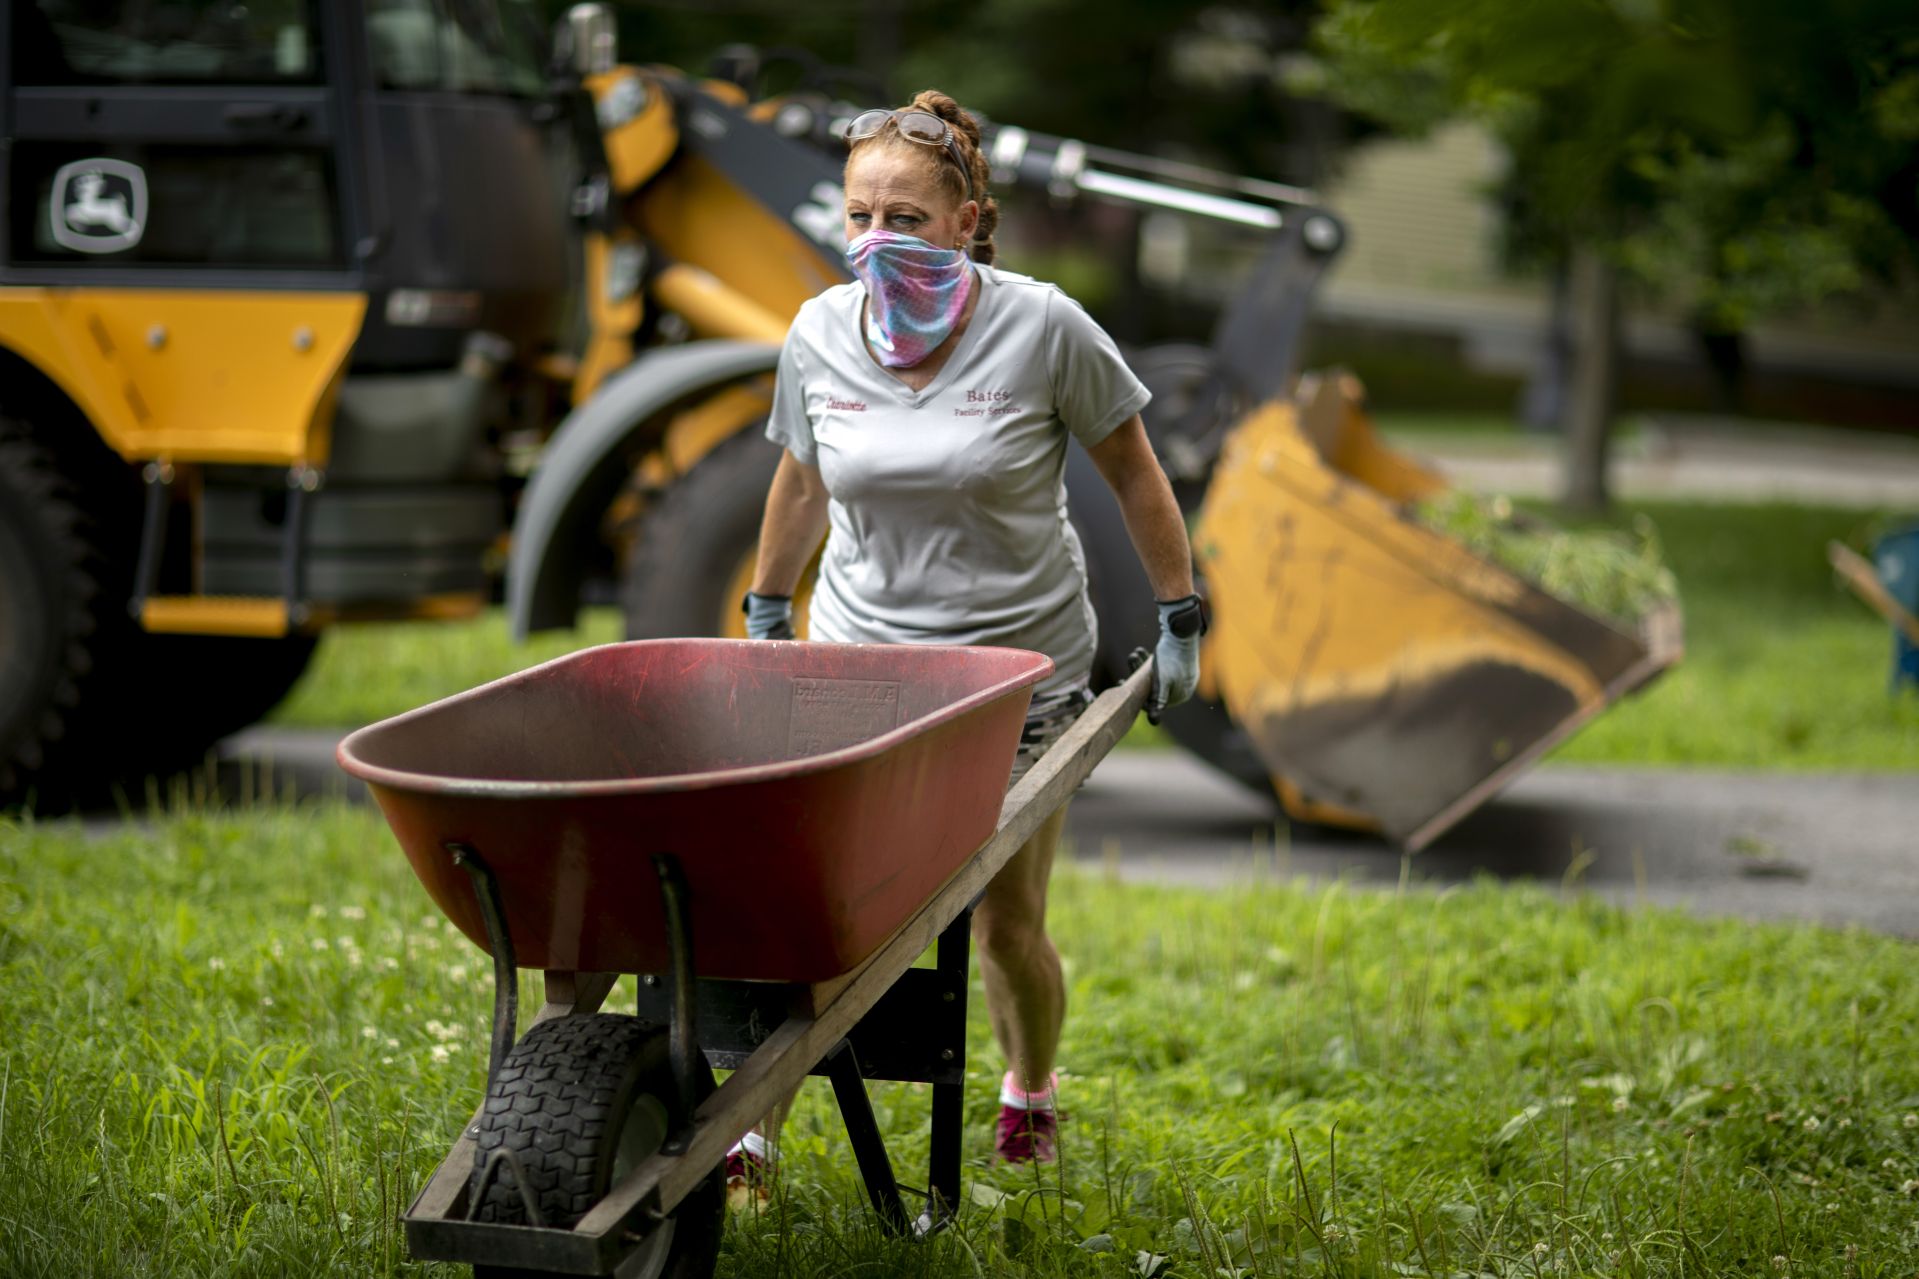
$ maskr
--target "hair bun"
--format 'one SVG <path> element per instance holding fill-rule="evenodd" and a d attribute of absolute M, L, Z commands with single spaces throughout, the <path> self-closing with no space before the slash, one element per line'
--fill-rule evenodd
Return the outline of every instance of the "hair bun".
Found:
<path fill-rule="evenodd" d="M 981 134 L 978 123 L 960 107 L 956 100 L 936 89 L 926 89 L 917 93 L 909 104 L 909 108 L 930 112 L 945 122 L 974 146 L 978 146 Z"/>

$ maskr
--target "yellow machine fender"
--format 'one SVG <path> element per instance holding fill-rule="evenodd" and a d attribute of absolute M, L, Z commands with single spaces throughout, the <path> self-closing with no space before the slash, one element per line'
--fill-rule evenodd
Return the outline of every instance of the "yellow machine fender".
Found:
<path fill-rule="evenodd" d="M 130 460 L 149 458 L 282 465 L 325 462 L 333 393 L 360 329 L 366 303 L 364 294 L 319 292 L 269 293 L 213 290 L 0 288 L 0 343 L 34 365 L 64 391 L 117 453 Z"/>
<path fill-rule="evenodd" d="M 513 527 L 506 582 L 509 619 L 514 638 L 522 640 L 533 631 L 572 625 L 579 604 L 584 545 L 628 475 L 628 442 L 666 411 L 700 393 L 774 370 L 778 346 L 742 341 L 705 341 L 650 352 L 605 381 L 589 401 L 573 410 L 556 428 L 524 493 Z"/>

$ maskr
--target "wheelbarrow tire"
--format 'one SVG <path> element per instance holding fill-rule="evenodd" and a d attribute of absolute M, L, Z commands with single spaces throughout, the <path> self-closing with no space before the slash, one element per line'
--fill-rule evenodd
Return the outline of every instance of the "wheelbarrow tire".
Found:
<path fill-rule="evenodd" d="M 762 435 L 762 422 L 755 421 L 721 442 L 650 504 L 638 523 L 633 549 L 624 572 L 621 600 L 628 640 L 726 635 L 739 617 L 740 597 L 733 590 L 742 563 L 755 551 L 766 498 L 783 450 Z"/>
<path fill-rule="evenodd" d="M 473 1189 L 480 1190 L 472 1221 L 530 1225 L 518 1175 L 524 1173 L 543 1226 L 571 1229 L 635 1163 L 655 1151 L 672 1126 L 674 1087 L 665 1031 L 630 1015 L 568 1015 L 535 1025 L 509 1052 L 489 1092 L 477 1126 Z M 712 1274 L 724 1220 L 724 1164 L 720 1165 L 657 1227 L 659 1255 L 638 1271 L 650 1279 L 691 1279 Z M 698 1070 L 701 1099 L 714 1088 L 709 1069 Z M 524 1276 L 535 1272 L 476 1268 L 476 1275 Z M 496 1158 L 498 1165 L 489 1179 L 483 1173 Z"/>

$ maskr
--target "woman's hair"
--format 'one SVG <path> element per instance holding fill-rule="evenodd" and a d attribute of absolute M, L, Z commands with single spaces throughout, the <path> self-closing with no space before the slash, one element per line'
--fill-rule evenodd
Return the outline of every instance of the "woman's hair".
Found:
<path fill-rule="evenodd" d="M 952 129 L 959 152 L 968 165 L 975 199 L 979 206 L 979 219 L 969 251 L 974 261 L 989 264 L 995 261 L 997 249 L 993 236 L 999 220 L 999 206 L 989 193 L 990 166 L 980 149 L 980 127 L 952 98 L 934 89 L 920 91 L 902 110 L 922 110 L 937 116 Z M 896 128 L 889 127 L 874 136 L 853 142 L 847 165 L 862 148 L 874 144 L 903 148 L 926 159 L 938 176 L 937 180 L 961 203 L 967 198 L 965 180 L 952 163 L 952 155 L 943 148 L 931 148 L 899 136 Z"/>

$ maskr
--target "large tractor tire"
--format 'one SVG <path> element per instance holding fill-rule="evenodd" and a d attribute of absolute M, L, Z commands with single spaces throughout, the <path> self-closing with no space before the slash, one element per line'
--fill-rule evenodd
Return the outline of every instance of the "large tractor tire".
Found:
<path fill-rule="evenodd" d="M 668 1033 L 630 1015 L 596 1014 L 563 1016 L 534 1026 L 509 1052 L 489 1090 L 475 1133 L 474 1221 L 570 1229 L 628 1172 L 659 1150 L 674 1125 L 676 1089 L 668 1059 Z M 716 1262 L 725 1214 L 724 1164 L 720 1164 L 648 1235 L 638 1255 L 622 1266 L 621 1274 L 654 1279 L 707 1279 Z M 540 1272 L 476 1266 L 475 1279 L 529 1279 Z M 698 1088 L 702 1098 L 713 1086 L 702 1061 Z M 528 1201 L 539 1220 L 529 1221 Z"/>
<path fill-rule="evenodd" d="M 9 806 L 36 795 L 57 805 L 68 800 L 77 734 L 96 695 L 104 695 L 114 646 L 124 646 L 133 628 L 110 615 L 110 605 L 103 605 L 100 579 L 107 565 L 90 536 L 91 529 L 77 497 L 66 484 L 51 455 L 35 444 L 20 424 L 0 418 L 0 806 Z"/>
<path fill-rule="evenodd" d="M 142 662 L 153 668 L 174 672 L 173 731 L 190 755 L 189 764 L 221 739 L 262 719 L 289 694 L 309 665 L 317 647 L 318 636 L 296 635 L 274 638 L 143 634 Z"/>
<path fill-rule="evenodd" d="M 750 584 L 765 499 L 781 457 L 781 447 L 765 439 L 757 424 L 747 426 L 717 446 L 650 504 L 638 522 L 636 543 L 625 570 L 621 596 L 627 639 L 745 635 L 739 603 Z"/>
<path fill-rule="evenodd" d="M 44 813 L 110 800 L 117 786 L 137 797 L 144 778 L 193 766 L 219 738 L 259 718 L 285 695 L 307 664 L 316 642 L 309 636 L 266 639 L 147 634 L 128 617 L 136 544 L 137 484 L 82 497 L 51 453 L 18 421 L 0 418 L 0 808 L 29 803 Z"/>

